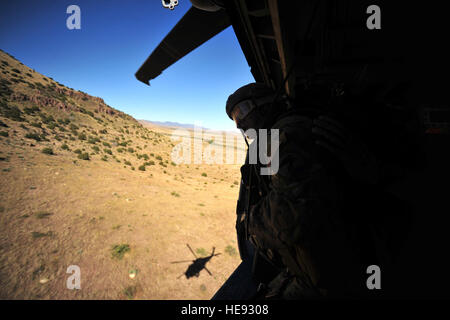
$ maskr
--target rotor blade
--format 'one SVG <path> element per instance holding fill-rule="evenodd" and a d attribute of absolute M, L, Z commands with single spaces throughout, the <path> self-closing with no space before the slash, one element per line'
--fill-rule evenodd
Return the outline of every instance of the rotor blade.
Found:
<path fill-rule="evenodd" d="M 192 6 L 188 11 L 151 54 L 140 68 L 135 75 L 138 80 L 149 85 L 149 81 L 157 77 L 164 70 L 171 65 L 202 44 L 210 39 L 223 30 L 230 26 L 230 22 L 224 9 L 214 12 L 209 12 L 200 10 Z"/>
<path fill-rule="evenodd" d="M 192 253 L 197 260 L 198 258 L 188 243 L 187 245 L 189 249 Z"/>
<path fill-rule="evenodd" d="M 208 259 L 208 261 L 212 259 L 212 257 L 220 255 L 220 253 L 216 253 L 218 254 L 214 254 L 207 257 Z"/>
<path fill-rule="evenodd" d="M 192 260 L 182 260 L 184 261 L 179 261 L 169 262 L 173 264 L 180 263 L 193 262 Z"/>
<path fill-rule="evenodd" d="M 206 267 L 205 265 L 204 269 L 212 276 L 212 274 Z"/>

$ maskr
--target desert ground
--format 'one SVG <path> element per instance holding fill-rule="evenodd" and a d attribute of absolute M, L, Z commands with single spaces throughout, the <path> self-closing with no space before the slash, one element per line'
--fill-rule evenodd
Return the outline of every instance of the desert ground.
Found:
<path fill-rule="evenodd" d="M 175 129 L 142 123 L 108 106 L 100 99 L 64 86 L 26 67 L 12 57 L 1 52 L 2 107 L 0 117 L 0 299 L 209 299 L 240 263 L 235 230 L 235 206 L 238 195 L 240 158 L 232 164 L 174 163 L 171 150 L 178 144 L 176 139 L 192 135 L 192 129 L 172 135 Z M 211 253 L 213 246 L 218 254 L 206 264 L 211 276 L 203 269 L 197 277 L 186 278 L 184 273 L 194 257 L 187 246 L 188 243 L 199 258 Z M 81 289 L 67 289 L 67 267 L 77 265 L 81 272 Z M 217 141 L 224 152 L 239 152 L 239 147 Z M 203 150 L 217 143 L 209 138 L 200 142 Z M 171 263 L 180 260 L 186 263 Z"/>

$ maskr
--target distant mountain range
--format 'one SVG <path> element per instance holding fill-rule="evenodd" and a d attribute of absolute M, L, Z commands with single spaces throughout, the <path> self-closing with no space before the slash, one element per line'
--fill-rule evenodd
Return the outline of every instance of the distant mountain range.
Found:
<path fill-rule="evenodd" d="M 159 121 L 140 120 L 139 120 L 142 124 L 142 122 L 146 123 L 153 124 L 160 126 L 171 127 L 177 127 L 190 129 L 194 129 L 194 124 L 185 124 L 176 122 L 166 121 L 163 122 Z M 201 128 L 206 130 L 210 130 L 209 128 L 201 127 Z"/>

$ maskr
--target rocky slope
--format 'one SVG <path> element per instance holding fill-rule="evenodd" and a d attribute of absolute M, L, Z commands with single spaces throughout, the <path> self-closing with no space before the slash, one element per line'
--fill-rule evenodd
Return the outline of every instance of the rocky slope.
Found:
<path fill-rule="evenodd" d="M 123 162 L 117 158 L 116 154 L 121 153 L 125 154 L 126 166 L 130 161 L 129 157 L 148 160 L 150 155 L 139 154 L 139 150 L 143 150 L 149 144 L 170 143 L 169 139 L 160 134 L 143 127 L 140 123 L 130 116 L 106 104 L 102 98 L 91 96 L 86 93 L 69 88 L 43 75 L 24 65 L 13 57 L 2 51 L 0 55 L 0 124 L 2 128 L 1 135 L 7 138 L 7 143 L 53 148 L 52 152 L 56 153 L 58 149 L 66 152 L 75 151 L 80 159 L 101 159 L 106 161 L 112 157 L 118 163 Z M 111 152 L 113 147 L 117 148 L 115 153 Z M 144 161 L 138 166 L 146 166 Z M 170 163 L 167 159 L 163 163 Z"/>

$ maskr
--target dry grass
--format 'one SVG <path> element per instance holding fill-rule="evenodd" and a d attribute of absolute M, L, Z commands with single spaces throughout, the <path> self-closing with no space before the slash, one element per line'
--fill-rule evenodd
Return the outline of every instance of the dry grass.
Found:
<path fill-rule="evenodd" d="M 38 150 L 5 145 L 2 140 L 0 145 L 1 155 L 11 154 L 9 162 L 0 162 L 1 168 L 10 168 L 10 171 L 0 172 L 0 203 L 2 210 L 0 214 L 0 297 L 18 299 L 128 299 L 130 295 L 124 292 L 134 292 L 133 297 L 137 299 L 209 299 L 239 263 L 238 255 L 232 255 L 230 247 L 237 248 L 234 224 L 234 212 L 238 189 L 229 187 L 232 182 L 238 178 L 239 173 L 237 165 L 199 165 L 202 171 L 207 172 L 207 177 L 202 177 L 194 167 L 184 165 L 167 167 L 165 175 L 159 166 L 150 166 L 144 171 L 133 171 L 116 163 L 94 160 L 73 162 L 76 154 L 64 151 L 62 155 L 49 157 Z M 213 274 L 201 273 L 199 278 L 176 278 L 184 272 L 188 265 L 170 263 L 171 261 L 193 259 L 185 243 L 209 252 L 214 245 L 218 252 L 228 252 L 212 259 L 208 266 Z M 82 290 L 72 291 L 65 288 L 66 268 L 74 264 L 80 266 L 82 274 Z M 122 243 L 129 244 L 132 249 L 122 260 L 111 259 L 111 246 Z M 130 279 L 127 272 L 133 266 L 141 270 L 135 279 Z M 43 264 L 47 267 L 37 276 L 33 272 Z M 134 287 L 136 282 L 141 285 L 135 291 L 125 288 Z M 49 278 L 49 282 L 41 284 L 39 278 Z M 17 152 L 23 153 L 24 159 L 17 158 Z"/>
<path fill-rule="evenodd" d="M 171 149 L 176 142 L 170 140 L 171 128 L 145 128 L 133 119 L 94 114 L 105 122 L 101 123 L 86 114 L 63 112 L 50 107 L 40 107 L 43 112 L 54 117 L 63 132 L 49 124 L 42 124 L 43 129 L 30 127 L 29 123 L 41 120 L 37 114 L 23 114 L 24 122 L 19 122 L 0 116 L 0 120 L 9 127 L 1 127 L 8 135 L 0 136 L 0 299 L 209 299 L 239 264 L 239 257 L 231 248 L 237 249 L 235 229 L 235 206 L 239 188 L 230 188 L 239 177 L 239 165 L 171 165 Z M 198 278 L 176 278 L 186 270 L 188 264 L 171 264 L 172 261 L 194 259 L 185 243 L 209 253 L 214 246 L 217 252 L 228 252 L 213 258 L 207 265 L 213 276 L 201 272 Z M 81 267 L 81 290 L 66 289 L 67 269 L 71 264 Z M 1 60 L 7 60 L 11 68 L 18 68 L 23 73 L 33 73 L 33 82 L 46 83 L 45 78 L 0 52 Z M 122 259 L 112 259 L 112 246 L 127 244 L 130 250 L 119 250 Z M 91 101 L 68 100 L 88 110 L 94 110 L 95 104 Z M 28 92 L 29 88 L 22 82 L 11 86 L 13 91 Z M 81 140 L 75 135 L 67 135 L 74 130 L 85 133 L 87 140 Z M 7 102 L 21 110 L 32 105 Z M 41 152 L 45 148 L 51 148 L 55 154 L 51 156 Z M 78 159 L 78 154 L 88 154 L 90 161 Z M 129 275 L 129 270 L 140 270 L 132 280 Z M 138 168 L 146 162 L 145 171 L 131 168 Z M 44 131 L 48 134 L 45 140 L 40 138 Z M 71 123 L 61 124 L 66 117 Z M 39 139 L 27 139 L 27 134 Z M 108 146 L 107 158 L 103 146 Z"/>

